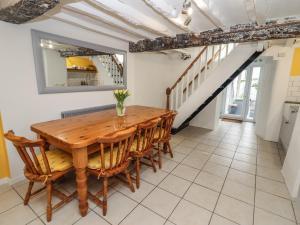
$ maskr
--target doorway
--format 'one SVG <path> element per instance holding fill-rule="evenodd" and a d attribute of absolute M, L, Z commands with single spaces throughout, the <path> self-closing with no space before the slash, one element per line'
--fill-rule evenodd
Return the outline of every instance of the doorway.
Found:
<path fill-rule="evenodd" d="M 244 70 L 224 89 L 223 94 L 223 101 L 221 115 L 222 118 L 234 119 L 238 120 L 243 121 L 255 122 L 256 107 L 257 99 L 259 88 L 259 83 L 261 72 L 261 66 L 253 65 Z"/>

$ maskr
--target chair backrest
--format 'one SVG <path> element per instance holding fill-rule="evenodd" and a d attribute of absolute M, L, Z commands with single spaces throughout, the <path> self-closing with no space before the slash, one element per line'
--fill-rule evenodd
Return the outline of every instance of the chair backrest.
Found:
<path fill-rule="evenodd" d="M 132 127 L 115 133 L 113 135 L 109 135 L 98 139 L 98 143 L 100 144 L 100 154 L 101 170 L 111 170 L 120 167 L 126 163 L 128 162 L 130 149 L 134 140 L 134 136 L 136 131 L 136 127 Z"/>
<path fill-rule="evenodd" d="M 158 118 L 138 125 L 138 128 L 136 138 L 135 146 L 134 146 L 137 152 L 142 152 L 140 153 L 146 152 L 150 149 L 152 148 L 152 147 L 154 136 L 157 126 L 161 119 L 159 118 Z"/>
<path fill-rule="evenodd" d="M 168 140 L 170 138 L 172 126 L 174 121 L 177 114 L 175 111 L 173 111 L 168 114 L 161 117 L 161 122 L 159 123 L 158 130 L 158 139 L 161 140 Z"/>
<path fill-rule="evenodd" d="M 51 172 L 48 160 L 45 151 L 45 142 L 41 139 L 35 141 L 29 140 L 28 139 L 24 137 L 16 136 L 12 130 L 11 130 L 4 134 L 5 138 L 11 141 L 17 150 L 19 154 L 25 165 L 26 172 L 30 173 L 34 175 L 44 175 L 51 174 Z M 43 162 L 46 169 L 46 173 L 43 172 L 41 165 L 41 161 L 39 161 L 36 152 L 37 151 L 41 153 Z"/>

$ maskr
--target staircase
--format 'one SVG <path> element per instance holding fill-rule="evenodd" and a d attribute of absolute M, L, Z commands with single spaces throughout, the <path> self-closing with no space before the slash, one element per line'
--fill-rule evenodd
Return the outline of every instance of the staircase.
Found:
<path fill-rule="evenodd" d="M 113 55 L 101 55 L 97 57 L 106 70 L 106 71 L 110 76 L 113 80 L 114 84 L 119 85 L 123 85 L 124 82 L 123 77 L 123 68 L 122 64 L 118 62 L 118 59 Z"/>
<path fill-rule="evenodd" d="M 190 121 L 200 112 L 236 77 L 262 53 L 262 51 L 257 51 L 257 44 L 241 44 L 237 45 L 232 43 L 215 46 L 204 47 L 194 60 L 180 76 L 172 86 L 166 90 L 167 100 L 166 108 L 173 110 L 177 110 L 178 114 L 174 122 L 173 134 L 188 126 Z"/>

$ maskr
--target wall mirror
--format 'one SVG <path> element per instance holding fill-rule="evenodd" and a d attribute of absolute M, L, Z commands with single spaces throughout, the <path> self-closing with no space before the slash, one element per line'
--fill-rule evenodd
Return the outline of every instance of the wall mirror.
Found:
<path fill-rule="evenodd" d="M 37 80 L 38 90 L 39 94 L 88 91 L 112 90 L 117 89 L 126 88 L 126 51 L 89 43 L 39 31 L 32 30 L 32 38 Z"/>

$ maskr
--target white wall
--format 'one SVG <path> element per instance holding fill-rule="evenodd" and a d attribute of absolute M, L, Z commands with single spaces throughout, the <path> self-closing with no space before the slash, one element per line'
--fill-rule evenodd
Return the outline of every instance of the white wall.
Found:
<path fill-rule="evenodd" d="M 203 111 L 202 111 L 190 122 L 190 126 L 193 126 L 200 127 L 212 130 L 214 130 L 218 127 L 219 121 L 221 104 L 222 94 L 219 94 L 214 100 L 205 107 Z"/>
<path fill-rule="evenodd" d="M 201 48 L 193 48 L 185 50 L 193 56 L 188 60 L 181 60 L 178 54 L 167 55 L 156 53 L 141 53 L 135 54 L 135 103 L 149 106 L 160 107 L 166 107 L 166 88 L 172 86 L 175 82 L 178 77 L 182 74 L 187 67 L 193 60 L 199 52 L 200 52 Z"/>
<path fill-rule="evenodd" d="M 300 166 L 299 162 L 300 156 L 300 140 L 299 136 L 300 132 L 300 112 L 298 112 L 297 118 L 295 123 L 294 128 L 289 146 L 282 170 L 282 173 L 290 193 L 293 198 L 297 198 L 300 185 Z"/>
<path fill-rule="evenodd" d="M 47 86 L 51 87 L 58 86 L 65 86 L 67 83 L 67 73 L 66 62 L 65 58 L 61 57 L 58 51 L 53 50 L 45 48 L 43 48 L 43 61 L 45 69 L 46 82 Z"/>
<path fill-rule="evenodd" d="M 256 123 L 256 134 L 262 138 L 265 139 L 267 126 L 267 120 L 269 112 L 270 102 L 272 91 L 272 86 L 274 81 L 274 77 L 276 66 L 276 61 L 273 60 L 273 57 L 262 57 L 263 62 L 262 67 L 261 75 L 260 79 L 259 90 L 257 98 L 256 113 L 256 119 L 255 117 Z"/>
<path fill-rule="evenodd" d="M 273 77 L 266 81 L 266 87 L 262 87 L 262 91 L 266 88 L 266 94 L 261 105 L 258 110 L 258 114 L 261 108 L 264 113 L 258 116 L 257 124 L 261 123 L 257 134 L 261 136 L 265 140 L 277 142 L 279 140 L 279 136 L 283 113 L 283 106 L 286 99 L 289 80 L 289 77 L 293 48 L 285 47 L 274 46 L 265 53 L 265 55 L 278 55 L 278 53 L 284 53 L 285 56 L 277 59 Z M 268 82 L 272 82 L 270 88 Z M 264 111 L 265 108 L 268 111 Z"/>
<path fill-rule="evenodd" d="M 41 22 L 22 25 L 16 25 L 0 22 L 0 66 L 1 70 L 0 75 L 0 108 L 2 115 L 5 131 L 12 129 L 19 135 L 23 135 L 29 137 L 34 137 L 34 133 L 30 132 L 30 125 L 38 122 L 56 119 L 60 118 L 60 111 L 110 104 L 115 102 L 111 91 L 66 93 L 39 95 L 37 88 L 30 29 L 32 28 L 55 34 L 89 42 L 121 49 L 128 50 L 128 43 L 102 35 L 83 30 L 79 28 L 56 21 L 50 20 Z M 11 174 L 14 182 L 23 175 L 23 166 L 15 150 L 9 142 L 8 144 L 8 151 L 10 162 Z M 132 54 L 128 54 L 128 87 L 133 93 L 134 79 L 134 58 Z M 134 92 L 127 103 L 130 104 L 134 101 Z"/>

